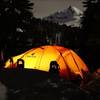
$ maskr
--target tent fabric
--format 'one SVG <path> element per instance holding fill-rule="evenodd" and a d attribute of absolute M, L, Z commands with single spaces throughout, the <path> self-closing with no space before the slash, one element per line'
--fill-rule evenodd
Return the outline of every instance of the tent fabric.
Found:
<path fill-rule="evenodd" d="M 43 71 L 47 71 L 48 73 L 50 66 L 50 62 L 53 61 L 57 61 L 58 65 L 59 63 L 60 71 L 60 76 L 66 77 L 70 78 L 68 77 L 72 77 L 79 75 L 82 79 L 83 77 L 83 72 L 87 72 L 89 71 L 86 65 L 83 61 L 73 50 L 59 46 L 41 46 L 37 48 L 34 48 L 24 53 L 23 53 L 20 55 L 13 57 L 12 56 L 13 62 L 13 63 L 10 62 L 10 58 L 5 64 L 5 68 L 17 68 L 17 60 L 19 59 L 23 59 L 24 61 L 24 68 L 33 69 L 37 69 Z"/>

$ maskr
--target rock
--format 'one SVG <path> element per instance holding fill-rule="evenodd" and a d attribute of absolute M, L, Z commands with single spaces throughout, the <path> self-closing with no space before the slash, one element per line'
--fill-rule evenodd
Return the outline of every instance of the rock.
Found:
<path fill-rule="evenodd" d="M 0 100 L 6 100 L 7 96 L 7 89 L 5 85 L 0 82 Z"/>

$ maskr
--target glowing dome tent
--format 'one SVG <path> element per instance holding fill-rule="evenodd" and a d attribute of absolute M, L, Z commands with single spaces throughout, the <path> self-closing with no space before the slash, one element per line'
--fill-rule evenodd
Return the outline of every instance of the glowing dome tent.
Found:
<path fill-rule="evenodd" d="M 17 68 L 17 60 L 20 59 L 24 60 L 24 68 L 33 69 L 37 69 L 43 71 L 47 71 L 48 73 L 50 66 L 50 62 L 53 61 L 57 61 L 58 65 L 59 63 L 60 71 L 60 76 L 67 77 L 77 76 L 77 75 L 81 76 L 82 79 L 83 77 L 83 72 L 88 72 L 88 69 L 86 65 L 82 60 L 73 50 L 69 49 L 59 46 L 40 46 L 42 47 L 34 48 L 20 55 L 13 57 L 12 56 L 13 63 L 11 63 L 10 58 L 5 64 L 5 68 Z"/>

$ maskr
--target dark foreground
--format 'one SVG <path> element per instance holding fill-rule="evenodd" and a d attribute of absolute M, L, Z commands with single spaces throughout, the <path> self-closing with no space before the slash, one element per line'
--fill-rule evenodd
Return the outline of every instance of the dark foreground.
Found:
<path fill-rule="evenodd" d="M 80 87 L 80 84 L 75 81 L 71 81 L 64 79 L 60 78 L 56 78 L 56 79 L 50 77 L 48 73 L 35 70 L 26 70 L 22 71 L 14 70 L 6 70 L 4 69 L 0 71 L 0 79 L 2 83 L 0 86 L 1 87 L 0 94 L 0 100 L 75 100 L 100 100 L 100 79 L 91 81 L 88 85 L 84 85 L 83 87 Z M 6 93 L 4 94 L 2 94 L 5 88 L 6 90 Z M 2 97 L 3 95 L 5 96 L 4 98 Z M 2 89 L 2 85 L 4 87 Z"/>

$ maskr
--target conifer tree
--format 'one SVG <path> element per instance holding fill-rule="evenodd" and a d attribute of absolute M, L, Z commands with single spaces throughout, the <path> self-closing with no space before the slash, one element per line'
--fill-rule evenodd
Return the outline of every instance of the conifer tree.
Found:
<path fill-rule="evenodd" d="M 24 36 L 26 36 L 27 26 L 28 26 L 30 21 L 33 16 L 33 12 L 32 14 L 31 9 L 33 9 L 33 3 L 30 2 L 30 0 L 0 0 L 0 34 L 1 32 L 0 39 L 0 44 L 1 48 L 6 48 L 6 51 L 9 47 L 10 51 L 12 49 L 11 53 L 13 51 L 14 51 L 15 48 L 16 50 L 16 46 L 18 37 L 22 37 L 24 40 Z M 19 29 L 23 32 L 18 32 L 18 30 Z"/>
<path fill-rule="evenodd" d="M 97 42 L 97 39 L 100 38 L 100 24 L 99 26 L 100 22 L 100 11 L 99 13 L 100 5 L 100 1 L 98 0 L 84 0 L 86 1 L 82 3 L 84 3 L 84 6 L 86 9 L 84 13 L 84 15 L 82 19 L 82 29 L 84 38 L 84 42 L 86 42 L 87 43 L 90 39 L 90 41 L 94 40 L 93 41 Z M 95 45 L 97 45 L 96 43 Z"/>
<path fill-rule="evenodd" d="M 82 19 L 82 30 L 83 38 L 82 36 L 83 41 L 82 42 L 85 46 L 87 45 L 87 47 L 84 48 L 84 49 L 86 53 L 87 58 L 88 56 L 89 67 L 90 65 L 93 72 L 95 68 L 96 70 L 100 65 L 99 56 L 100 58 L 100 56 L 98 52 L 100 51 L 100 41 L 99 43 L 100 39 L 100 10 L 99 12 L 100 6 L 100 0 L 85 0 L 85 2 L 83 2 L 85 8 L 84 15 Z"/>

